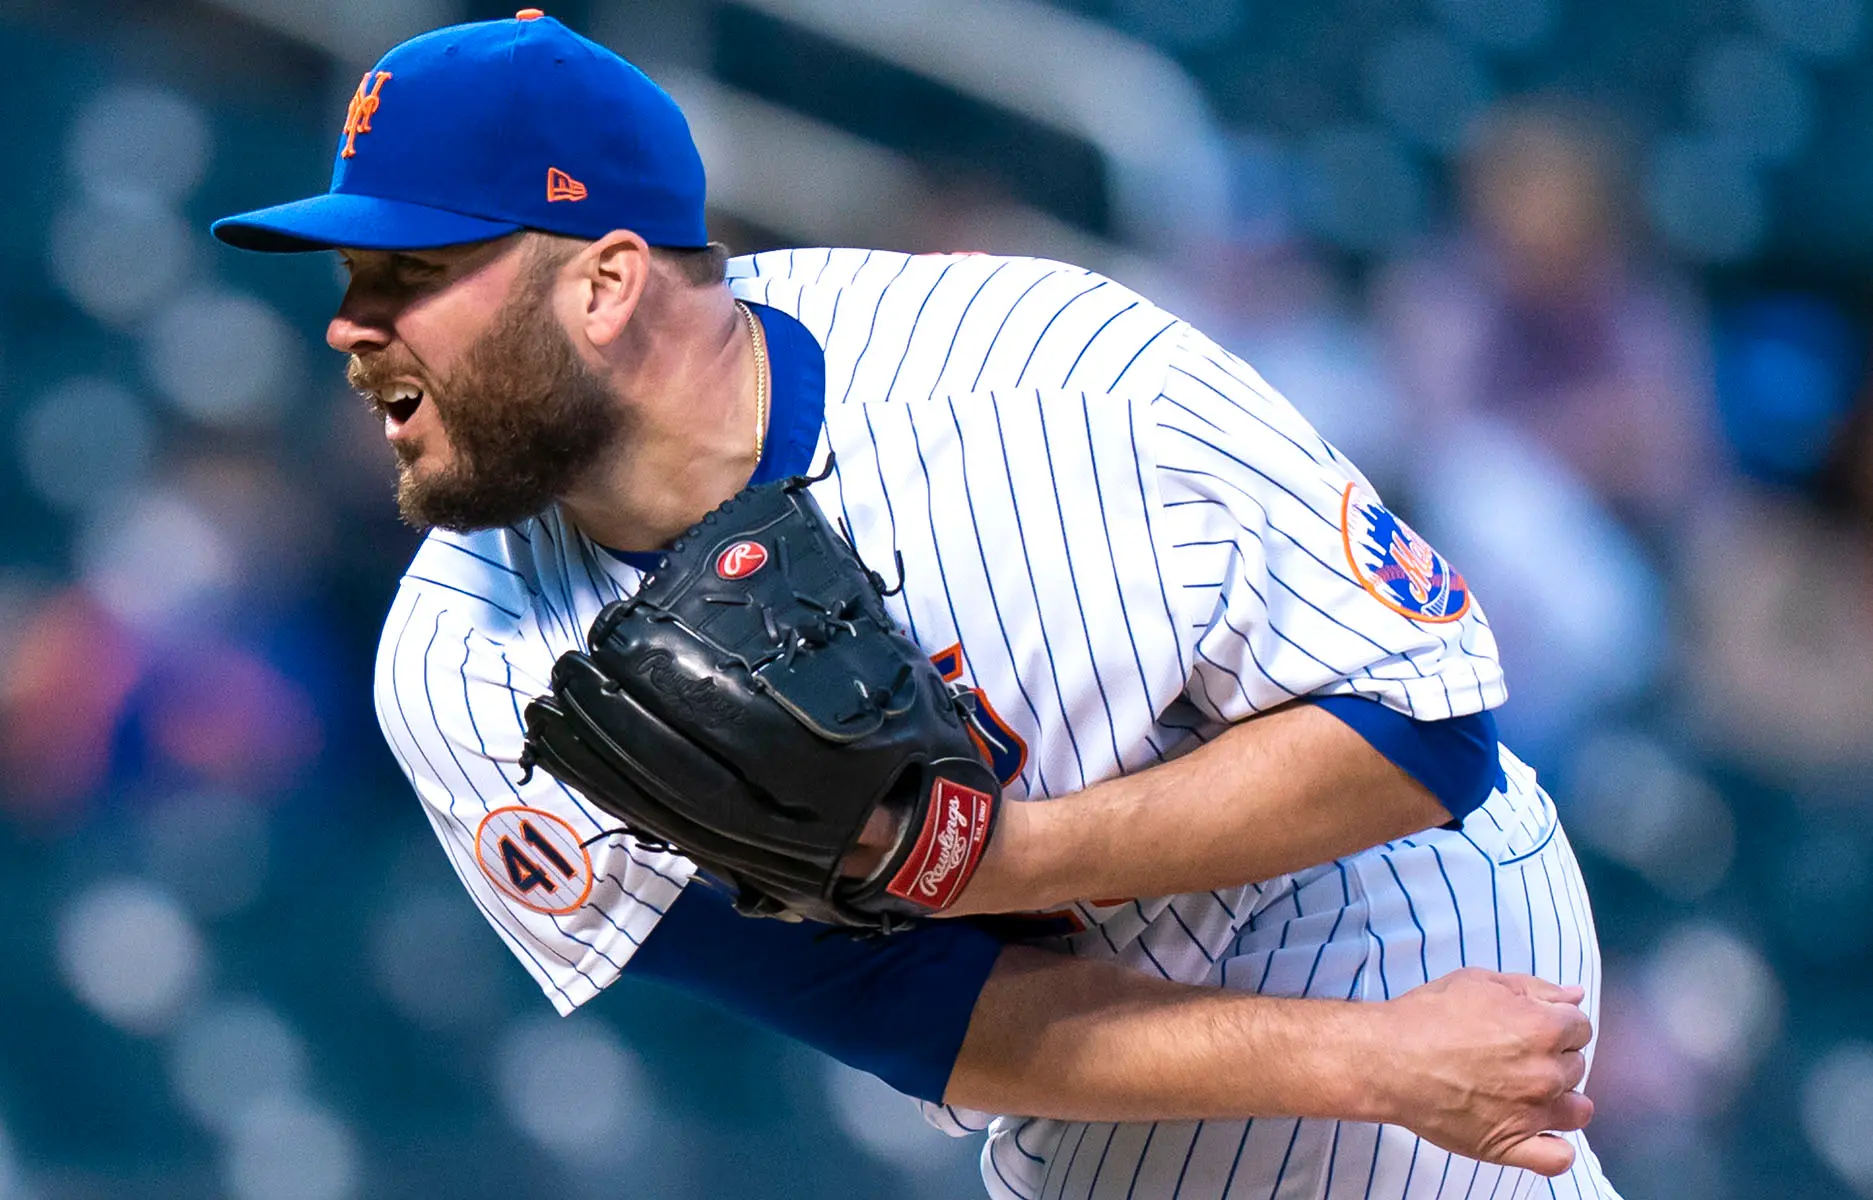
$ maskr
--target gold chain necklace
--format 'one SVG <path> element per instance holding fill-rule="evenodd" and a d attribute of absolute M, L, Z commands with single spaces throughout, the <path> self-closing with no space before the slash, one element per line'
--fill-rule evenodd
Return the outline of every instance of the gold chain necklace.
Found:
<path fill-rule="evenodd" d="M 756 432 L 755 455 L 757 466 L 763 457 L 768 421 L 769 366 L 764 331 L 749 306 L 737 299 L 735 303 L 747 326 L 754 354 L 757 377 L 756 384 Z"/>

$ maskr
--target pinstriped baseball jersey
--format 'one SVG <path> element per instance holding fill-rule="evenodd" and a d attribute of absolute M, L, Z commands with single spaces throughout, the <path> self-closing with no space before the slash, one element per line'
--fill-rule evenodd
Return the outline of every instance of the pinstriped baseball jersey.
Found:
<path fill-rule="evenodd" d="M 887 603 L 947 676 L 977 691 L 998 771 L 1010 797 L 1056 797 L 1186 751 L 1237 721 L 1302 696 L 1359 695 L 1426 721 L 1481 712 L 1506 697 L 1492 636 L 1462 577 L 1380 501 L 1365 479 L 1245 365 L 1183 322 L 1109 279 L 1044 260 L 803 249 L 736 260 L 730 278 L 736 296 L 794 316 L 825 349 L 825 417 L 814 462 L 837 464 L 813 492 L 875 566 L 903 557 L 903 589 Z M 376 688 L 381 723 L 466 887 L 563 1013 L 613 980 L 689 876 L 688 862 L 607 833 L 606 817 L 544 774 L 519 784 L 520 710 L 606 602 L 630 593 L 640 576 L 550 512 L 512 528 L 428 537 L 406 576 L 384 630 Z M 1507 785 L 1457 831 L 1377 850 L 1391 881 L 1363 856 L 1319 874 L 1188 896 L 1080 902 L 1064 915 L 1056 944 L 1185 982 L 1279 989 L 1282 977 L 1254 957 L 1318 951 L 1304 991 L 1376 997 L 1441 973 L 1452 936 L 1478 965 L 1528 940 L 1502 912 L 1500 872 L 1538 862 L 1571 903 L 1524 904 L 1522 926 L 1549 918 L 1584 973 L 1597 958 L 1576 872 L 1533 777 L 1505 755 Z M 984 1176 L 996 1196 L 1231 1195 L 1256 1171 L 1277 1170 L 1269 1196 L 1326 1169 L 1364 1195 L 1441 1195 L 1393 1162 L 1398 1131 L 1302 1123 L 1278 1156 L 1244 1123 L 1205 1125 L 1171 1175 L 1159 1162 L 1173 1126 L 1087 1126 L 1002 1119 L 984 1152 Z M 1418 851 L 1454 858 L 1465 843 L 1475 864 L 1438 873 L 1435 900 L 1458 919 L 1425 921 Z M 1412 912 L 1421 970 L 1371 966 L 1359 947 L 1407 940 L 1392 913 Z M 932 1110 L 953 1131 L 987 1125 L 983 1115 Z M 1340 1163 L 1363 1136 L 1371 1165 Z M 1261 945 L 1281 919 L 1277 951 Z"/>

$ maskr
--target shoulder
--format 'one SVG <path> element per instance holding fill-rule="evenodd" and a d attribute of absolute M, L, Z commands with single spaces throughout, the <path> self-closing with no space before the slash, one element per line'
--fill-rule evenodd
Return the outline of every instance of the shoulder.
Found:
<path fill-rule="evenodd" d="M 1125 285 L 1082 267 L 1047 259 L 979 254 L 908 254 L 875 250 L 803 249 L 771 252 L 733 261 L 729 280 L 738 296 L 779 307 L 806 325 L 826 351 L 829 402 L 873 401 L 1029 387 L 1106 391 L 1154 387 L 1163 367 L 1153 349 L 1179 320 Z"/>
<path fill-rule="evenodd" d="M 985 276 L 1014 264 L 1028 264 L 1035 274 L 1055 270 L 1086 274 L 1081 268 L 1047 260 L 973 253 L 913 253 L 876 249 L 819 247 L 776 250 L 731 259 L 726 272 L 732 284 L 821 290 L 836 289 L 853 293 L 878 292 L 899 283 L 914 283 L 955 272 L 962 276 Z"/>
<path fill-rule="evenodd" d="M 728 271 L 730 285 L 738 296 L 782 309 L 806 324 L 824 342 L 827 334 L 850 329 L 855 316 L 868 316 L 885 306 L 927 298 L 938 289 L 974 288 L 998 277 L 1005 284 L 1026 283 L 1055 274 L 1085 276 L 1083 269 L 1047 260 L 974 254 L 921 254 L 865 249 L 813 248 L 772 251 L 731 260 Z M 840 311 L 846 314 L 836 332 L 832 324 Z"/>
<path fill-rule="evenodd" d="M 1154 423 L 1163 431 L 1215 448 L 1226 446 L 1239 467 L 1258 473 L 1269 470 L 1306 475 L 1318 472 L 1337 487 L 1362 479 L 1353 467 L 1307 420 L 1283 394 L 1273 387 L 1246 361 L 1194 328 L 1186 327 L 1169 337 L 1162 390 L 1152 405 Z"/>
<path fill-rule="evenodd" d="M 787 309 L 793 303 L 838 297 L 846 304 L 864 305 L 926 297 L 938 289 L 967 292 L 993 284 L 992 303 L 1008 304 L 1012 297 L 1049 286 L 1066 295 L 1105 290 L 1139 299 L 1116 282 L 1080 266 L 1043 258 L 965 252 L 916 254 L 885 250 L 814 248 L 771 251 L 730 260 L 728 281 L 738 295 Z"/>

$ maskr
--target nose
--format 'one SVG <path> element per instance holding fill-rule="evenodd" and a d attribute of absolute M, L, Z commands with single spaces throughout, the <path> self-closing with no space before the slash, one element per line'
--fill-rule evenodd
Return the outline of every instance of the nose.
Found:
<path fill-rule="evenodd" d="M 354 280 L 348 288 L 337 310 L 328 325 L 327 342 L 334 349 L 343 353 L 356 354 L 384 350 L 393 339 L 391 307 Z"/>

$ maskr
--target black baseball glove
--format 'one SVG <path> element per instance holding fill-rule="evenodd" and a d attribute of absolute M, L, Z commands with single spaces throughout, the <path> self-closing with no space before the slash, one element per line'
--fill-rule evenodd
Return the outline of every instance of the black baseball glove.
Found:
<path fill-rule="evenodd" d="M 737 890 L 737 907 L 745 914 L 801 918 L 886 932 L 952 904 L 974 871 L 994 827 L 1000 790 L 971 733 L 969 698 L 951 690 L 916 644 L 901 633 L 883 607 L 884 583 L 834 530 L 805 488 L 813 480 L 798 478 L 745 489 L 679 538 L 633 597 L 606 605 L 590 628 L 587 653 L 566 652 L 553 667 L 550 692 L 527 705 L 525 767 L 540 766 L 613 816 L 640 841 L 673 847 Z M 881 805 L 899 832 L 879 868 L 863 879 L 843 877 L 839 866 Z"/>

